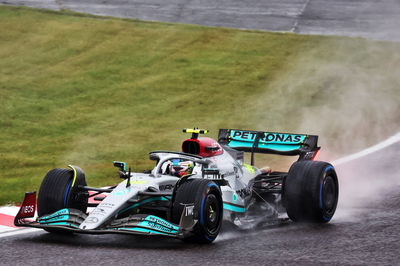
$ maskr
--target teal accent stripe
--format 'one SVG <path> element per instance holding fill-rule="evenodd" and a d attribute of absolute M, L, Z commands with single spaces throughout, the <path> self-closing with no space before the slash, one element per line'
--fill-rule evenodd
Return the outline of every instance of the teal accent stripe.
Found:
<path fill-rule="evenodd" d="M 179 227 L 167 221 L 166 220 L 159 217 L 152 215 L 150 215 L 145 218 L 145 221 L 148 221 L 152 223 L 160 224 L 161 226 L 168 227 L 168 226 L 174 229 L 174 230 L 178 230 L 179 228 Z"/>
<path fill-rule="evenodd" d="M 167 198 L 160 196 L 156 196 L 158 197 L 152 197 L 142 201 L 138 203 L 136 203 L 126 208 L 119 212 L 120 213 L 122 213 L 126 211 L 137 207 L 143 204 L 155 201 L 166 201 L 170 199 L 165 199 Z"/>
<path fill-rule="evenodd" d="M 118 228 L 118 230 L 125 230 L 141 232 L 146 233 L 162 235 L 170 235 L 172 234 L 164 233 L 160 232 L 151 230 L 150 229 L 140 228 Z"/>
<path fill-rule="evenodd" d="M 143 221 L 138 224 L 138 226 L 140 226 L 148 228 L 155 228 L 159 230 L 159 231 L 163 231 L 167 233 L 177 233 L 177 229 L 173 228 L 169 228 L 165 226 L 163 226 L 157 223 L 148 221 Z"/>
<path fill-rule="evenodd" d="M 235 206 L 225 203 L 223 203 L 223 208 L 230 211 L 243 213 L 246 212 L 246 209 L 242 207 L 239 207 Z"/>
<path fill-rule="evenodd" d="M 264 138 L 259 140 L 259 143 L 266 144 L 280 144 L 291 145 L 302 144 L 302 142 L 306 139 L 307 135 L 301 134 L 276 133 L 268 132 L 264 132 L 265 135 Z M 230 134 L 230 139 L 233 140 L 241 142 L 247 142 L 254 143 L 256 134 L 255 132 L 235 130 L 232 130 Z M 239 136 L 235 136 L 237 132 L 241 134 Z"/>
<path fill-rule="evenodd" d="M 41 224 L 59 221 L 64 221 L 69 219 L 69 215 L 60 215 L 62 216 L 58 216 L 51 218 L 45 219 L 41 218 L 38 220 Z"/>
<path fill-rule="evenodd" d="M 301 134 L 278 133 L 268 132 L 263 132 L 264 136 L 259 142 L 257 148 L 262 149 L 267 149 L 285 152 L 294 151 L 300 149 L 307 137 L 307 135 Z M 246 148 L 252 148 L 254 144 L 256 136 L 256 132 L 250 131 L 235 130 L 231 130 L 229 137 L 229 142 L 228 146 L 233 148 L 237 148 L 241 147 Z"/>
<path fill-rule="evenodd" d="M 65 208 L 66 209 L 62 209 L 51 214 L 46 216 L 39 217 L 39 220 L 46 220 L 59 216 L 64 215 L 68 215 L 69 213 L 69 209 Z"/>
<path fill-rule="evenodd" d="M 58 222 L 54 223 L 49 223 L 45 225 L 51 225 L 49 226 L 54 225 L 64 225 L 74 227 L 79 228 L 79 226 L 65 222 Z"/>
<path fill-rule="evenodd" d="M 287 144 L 268 144 L 260 143 L 257 148 L 262 148 L 280 151 L 290 151 L 297 150 L 301 148 L 301 145 Z M 233 140 L 229 143 L 229 146 L 233 148 L 242 147 L 252 148 L 253 144 L 253 142 L 244 142 Z"/>

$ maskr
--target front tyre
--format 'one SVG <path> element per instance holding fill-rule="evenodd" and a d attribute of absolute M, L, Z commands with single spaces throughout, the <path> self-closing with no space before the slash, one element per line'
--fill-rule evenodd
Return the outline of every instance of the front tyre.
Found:
<path fill-rule="evenodd" d="M 69 169 L 57 168 L 49 171 L 44 178 L 41 184 L 38 195 L 38 216 L 40 217 L 44 215 L 49 214 L 64 208 L 72 208 L 77 209 L 83 212 L 86 212 L 88 201 L 88 194 L 86 191 L 82 191 L 78 188 L 80 185 L 85 186 L 87 185 L 83 172 L 78 168 L 79 172 Z"/>
<path fill-rule="evenodd" d="M 194 219 L 198 221 L 193 229 L 192 235 L 182 240 L 185 241 L 199 243 L 210 243 L 215 240 L 221 228 L 223 212 L 223 205 L 221 193 L 219 186 L 215 182 L 204 179 L 189 179 L 177 188 L 172 207 L 172 222 L 179 224 L 185 205 L 194 205 L 193 213 Z"/>
<path fill-rule="evenodd" d="M 283 203 L 290 219 L 296 222 L 308 222 L 325 223 L 330 221 L 334 214 L 337 206 L 339 189 L 337 175 L 333 166 L 327 162 L 315 161 L 300 161 L 294 163 L 291 167 L 284 183 L 283 192 Z"/>

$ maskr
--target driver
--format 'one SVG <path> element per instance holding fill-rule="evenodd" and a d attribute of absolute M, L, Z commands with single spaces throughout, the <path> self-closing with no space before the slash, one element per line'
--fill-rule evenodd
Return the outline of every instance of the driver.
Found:
<path fill-rule="evenodd" d="M 192 174 L 193 169 L 194 167 L 194 163 L 191 161 L 182 161 L 179 159 L 174 159 L 171 162 L 170 166 L 169 164 L 169 173 L 174 176 L 181 177 Z"/>

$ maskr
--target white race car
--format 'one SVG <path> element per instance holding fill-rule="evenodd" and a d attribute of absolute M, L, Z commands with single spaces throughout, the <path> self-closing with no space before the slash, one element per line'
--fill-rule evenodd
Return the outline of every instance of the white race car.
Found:
<path fill-rule="evenodd" d="M 335 211 L 338 199 L 338 180 L 333 166 L 328 163 L 313 160 L 320 148 L 316 145 L 318 137 L 314 135 L 294 134 L 228 129 L 220 129 L 218 141 L 205 137 L 198 137 L 208 131 L 199 129 L 185 129 L 184 132 L 192 133 L 192 137 L 182 143 L 182 152 L 156 151 L 150 153 L 150 159 L 155 161 L 155 167 L 151 170 L 140 173 L 130 172 L 124 162 L 114 162 L 123 181 L 115 186 L 104 188 L 96 188 L 87 186 L 84 173 L 79 167 L 70 165 L 69 169 L 57 168 L 49 171 L 42 182 L 37 199 L 36 192 L 27 192 L 20 210 L 14 221 L 16 226 L 37 227 L 52 233 L 65 232 L 98 234 L 115 233 L 168 236 L 199 243 L 210 243 L 217 237 L 223 221 L 229 222 L 240 228 L 244 228 L 270 221 L 279 221 L 282 217 L 282 213 L 286 213 L 291 220 L 324 223 L 330 221 Z M 291 167 L 288 172 L 272 172 L 254 167 L 254 153 L 266 153 L 300 157 Z M 251 153 L 251 164 L 244 163 L 244 152 Z M 89 203 L 89 198 L 94 198 L 98 203 Z"/>

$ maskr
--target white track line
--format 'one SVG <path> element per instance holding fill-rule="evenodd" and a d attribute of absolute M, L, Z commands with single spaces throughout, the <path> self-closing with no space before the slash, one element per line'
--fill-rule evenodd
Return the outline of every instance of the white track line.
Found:
<path fill-rule="evenodd" d="M 4 206 L 0 207 L 0 213 L 3 214 L 7 215 L 14 216 L 18 213 L 19 209 L 19 207 L 13 206 Z"/>
<path fill-rule="evenodd" d="M 377 144 L 361 151 L 341 158 L 337 160 L 330 162 L 334 165 L 338 165 L 357 159 L 365 156 L 378 151 L 387 147 L 395 143 L 400 142 L 400 132 L 398 132 L 398 133 L 384 141 Z"/>
<path fill-rule="evenodd" d="M 15 229 L 14 227 L 14 230 L 10 230 L 2 232 L 0 232 L 0 238 L 11 236 L 22 234 L 24 234 L 39 231 L 43 229 L 31 228 L 19 228 Z"/>
<path fill-rule="evenodd" d="M 295 32 L 297 31 L 300 17 L 302 16 L 306 8 L 311 0 L 306 0 L 306 2 L 305 2 L 300 10 L 299 14 L 297 15 L 294 23 L 292 27 L 289 31 L 291 32 Z"/>

